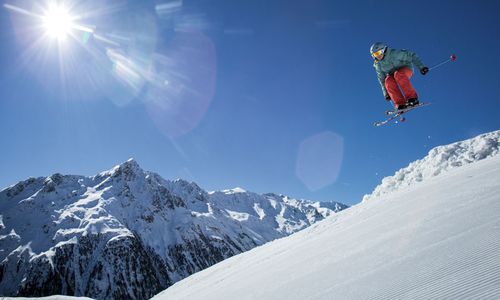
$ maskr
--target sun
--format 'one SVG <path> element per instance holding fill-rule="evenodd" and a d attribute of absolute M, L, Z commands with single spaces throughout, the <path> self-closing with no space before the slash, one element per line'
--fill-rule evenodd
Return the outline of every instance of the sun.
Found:
<path fill-rule="evenodd" d="M 72 17 L 68 10 L 63 6 L 58 6 L 54 5 L 49 7 L 45 14 L 42 18 L 44 27 L 47 35 L 53 38 L 60 40 L 64 40 L 70 33 L 73 27 L 74 27 L 73 22 L 74 17 Z"/>
<path fill-rule="evenodd" d="M 67 37 L 69 36 L 76 40 L 83 36 L 87 39 L 83 41 L 85 44 L 90 36 L 95 36 L 95 27 L 77 23 L 82 20 L 82 16 L 75 14 L 75 5 L 68 6 L 63 3 L 71 3 L 70 1 L 56 0 L 45 0 L 46 5 L 35 5 L 33 10 L 10 4 L 4 4 L 3 6 L 12 12 L 24 15 L 32 18 L 34 24 L 33 28 L 36 28 L 40 40 L 47 41 L 56 41 L 59 46 L 65 45 Z"/>

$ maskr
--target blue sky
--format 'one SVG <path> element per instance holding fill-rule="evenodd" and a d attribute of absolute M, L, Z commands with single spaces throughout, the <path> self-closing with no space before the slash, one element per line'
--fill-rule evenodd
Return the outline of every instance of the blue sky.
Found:
<path fill-rule="evenodd" d="M 194 181 L 207 191 L 239 187 L 259 193 L 274 192 L 307 199 L 355 204 L 385 177 L 425 155 L 432 147 L 468 138 L 500 128 L 499 69 L 500 37 L 500 4 L 496 1 L 301 1 L 288 0 L 253 1 L 65 1 L 72 14 L 82 16 L 75 22 L 91 31 L 92 35 L 76 29 L 63 41 L 47 36 L 40 26 L 40 19 L 12 7 L 43 15 L 44 3 L 37 1 L 4 1 L 0 14 L 0 126 L 0 187 L 5 187 L 32 176 L 47 176 L 53 173 L 93 175 L 133 157 L 144 169 L 154 171 L 167 179 L 182 178 Z M 391 107 L 383 99 L 372 65 L 369 48 L 374 41 L 383 41 L 395 48 L 406 48 L 415 51 L 427 66 L 432 66 L 456 53 L 459 59 L 425 75 L 415 74 L 413 81 L 421 100 L 434 103 L 407 115 L 407 123 L 375 128 L 372 123 L 383 119 L 385 110 Z"/>

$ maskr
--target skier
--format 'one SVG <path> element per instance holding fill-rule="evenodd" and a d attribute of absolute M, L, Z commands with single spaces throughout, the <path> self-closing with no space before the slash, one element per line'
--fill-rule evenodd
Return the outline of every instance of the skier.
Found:
<path fill-rule="evenodd" d="M 421 75 L 428 74 L 429 68 L 425 66 L 417 55 L 411 51 L 405 50 L 392 49 L 382 42 L 376 42 L 370 47 L 370 52 L 374 60 L 374 65 L 385 99 L 389 101 L 393 101 L 396 109 L 399 110 L 412 106 L 418 105 L 419 103 L 417 92 L 413 86 L 410 80 L 413 74 L 412 64 L 419 68 Z"/>

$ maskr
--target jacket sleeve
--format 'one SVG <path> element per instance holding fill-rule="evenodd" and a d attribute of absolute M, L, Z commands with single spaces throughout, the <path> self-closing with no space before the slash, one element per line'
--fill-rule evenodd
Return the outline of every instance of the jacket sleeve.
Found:
<path fill-rule="evenodd" d="M 382 71 L 376 62 L 373 65 L 376 71 L 378 79 L 379 82 L 385 99 L 386 98 L 387 98 L 388 93 L 385 86 L 385 79 L 387 75 L 383 72 Z"/>
<path fill-rule="evenodd" d="M 422 61 L 417 54 L 411 51 L 407 50 L 405 50 L 409 58 L 409 59 L 412 63 L 415 66 L 420 70 L 425 66 Z"/>

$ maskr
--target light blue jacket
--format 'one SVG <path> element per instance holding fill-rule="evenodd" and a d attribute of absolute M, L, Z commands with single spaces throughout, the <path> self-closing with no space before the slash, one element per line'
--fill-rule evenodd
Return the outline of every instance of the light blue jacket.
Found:
<path fill-rule="evenodd" d="M 395 71 L 401 68 L 406 67 L 412 68 L 413 65 L 420 70 L 425 66 L 421 60 L 416 53 L 404 49 L 402 50 L 387 48 L 383 59 L 379 61 L 380 60 L 374 59 L 374 66 L 385 98 L 388 94 L 385 85 L 385 79 L 388 75 L 392 75 Z"/>

